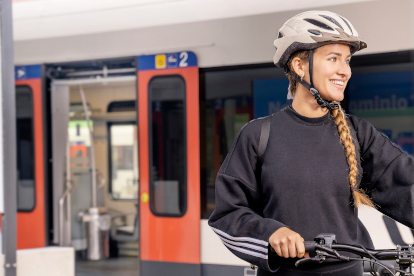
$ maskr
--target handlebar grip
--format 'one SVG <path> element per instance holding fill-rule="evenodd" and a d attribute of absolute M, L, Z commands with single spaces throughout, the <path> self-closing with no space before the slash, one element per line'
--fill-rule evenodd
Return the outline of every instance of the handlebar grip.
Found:
<path fill-rule="evenodd" d="M 305 247 L 305 251 L 308 252 L 315 252 L 316 242 L 314 241 L 305 241 L 304 243 Z"/>
<path fill-rule="evenodd" d="M 305 248 L 305 252 L 315 252 L 315 250 L 316 242 L 314 241 L 306 241 L 304 242 Z M 274 248 L 270 246 L 270 248 L 271 252 L 275 252 Z"/>

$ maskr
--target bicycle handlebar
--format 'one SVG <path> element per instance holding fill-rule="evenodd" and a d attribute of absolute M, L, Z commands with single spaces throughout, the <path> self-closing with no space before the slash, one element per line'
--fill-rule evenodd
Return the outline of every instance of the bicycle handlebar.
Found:
<path fill-rule="evenodd" d="M 316 253 L 314 257 L 302 258 L 295 262 L 295 266 L 299 266 L 306 263 L 313 262 L 321 263 L 329 258 L 346 261 L 356 260 L 361 261 L 367 261 L 381 266 L 388 270 L 393 276 L 396 271 L 400 272 L 400 275 L 412 275 L 412 265 L 414 262 L 414 250 L 412 246 L 399 246 L 398 244 L 396 249 L 380 250 L 367 249 L 360 245 L 353 245 L 336 243 L 336 238 L 334 234 L 319 234 L 314 241 L 305 241 L 304 243 L 306 252 L 312 253 Z M 392 266 L 388 266 L 378 260 L 396 260 L 400 267 L 399 269 Z M 358 255 L 363 258 L 357 258 L 345 256 L 338 253 L 338 251 L 344 251 Z M 274 252 L 273 248 L 270 249 Z"/>
<path fill-rule="evenodd" d="M 384 250 L 380 250 L 364 249 L 360 247 L 352 245 L 344 244 L 332 244 L 330 248 L 339 251 L 343 251 L 348 252 L 359 255 L 359 256 L 364 257 L 371 258 L 370 254 L 377 258 L 381 260 L 398 259 L 399 254 L 397 249 Z M 320 250 L 325 250 L 326 248 L 322 245 L 321 245 L 314 241 L 305 241 L 305 252 L 314 252 L 319 249 Z"/>

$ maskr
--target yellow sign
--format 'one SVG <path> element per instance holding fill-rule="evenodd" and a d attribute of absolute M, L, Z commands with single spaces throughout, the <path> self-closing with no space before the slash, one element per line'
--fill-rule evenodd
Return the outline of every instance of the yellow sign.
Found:
<path fill-rule="evenodd" d="M 147 203 L 149 199 L 149 197 L 148 193 L 142 193 L 141 197 L 141 201 L 144 203 Z"/>
<path fill-rule="evenodd" d="M 166 55 L 155 55 L 155 68 L 158 69 L 162 69 L 166 68 L 167 64 L 166 63 Z"/>

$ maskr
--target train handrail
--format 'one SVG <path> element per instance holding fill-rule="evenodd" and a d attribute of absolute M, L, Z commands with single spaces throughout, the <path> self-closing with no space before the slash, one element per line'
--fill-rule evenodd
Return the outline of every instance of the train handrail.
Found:
<path fill-rule="evenodd" d="M 64 233 L 65 235 L 64 226 L 65 223 L 64 218 L 64 207 L 65 199 L 67 199 L 70 195 L 74 185 L 72 180 L 68 180 L 67 183 L 67 188 L 60 198 L 59 201 L 59 245 L 62 246 L 69 246 L 71 242 L 71 235 L 68 233 L 71 233 L 70 229 L 70 225 L 69 223 L 66 232 L 67 236 L 65 240 Z M 70 221 L 71 220 L 69 212 L 68 211 L 67 217 L 68 215 L 67 220 Z"/>

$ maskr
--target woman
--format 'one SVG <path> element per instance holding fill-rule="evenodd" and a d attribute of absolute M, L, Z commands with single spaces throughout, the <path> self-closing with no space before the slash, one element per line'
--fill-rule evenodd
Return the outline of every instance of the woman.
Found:
<path fill-rule="evenodd" d="M 209 224 L 229 249 L 240 258 L 258 266 L 258 275 L 362 275 L 363 271 L 361 262 L 344 262 L 334 261 L 297 268 L 293 264 L 298 259 L 306 256 L 303 240 L 313 240 L 319 233 L 335 233 L 339 243 L 361 244 L 368 248 L 374 248 L 365 226 L 359 221 L 357 208 L 364 204 L 376 207 L 384 214 L 414 229 L 414 160 L 368 122 L 351 115 L 345 115 L 338 103 L 343 100 L 345 87 L 351 76 L 349 62 L 353 53 L 367 47 L 349 21 L 335 13 L 323 11 L 311 11 L 297 15 L 286 22 L 282 27 L 275 42 L 276 52 L 274 59 L 276 66 L 284 67 L 290 82 L 288 98 L 293 98 L 293 104 L 272 115 L 270 133 L 265 155 L 262 164 L 257 157 L 263 119 L 254 120 L 243 127 L 221 167 L 216 178 L 216 208 L 209 220 Z"/>

